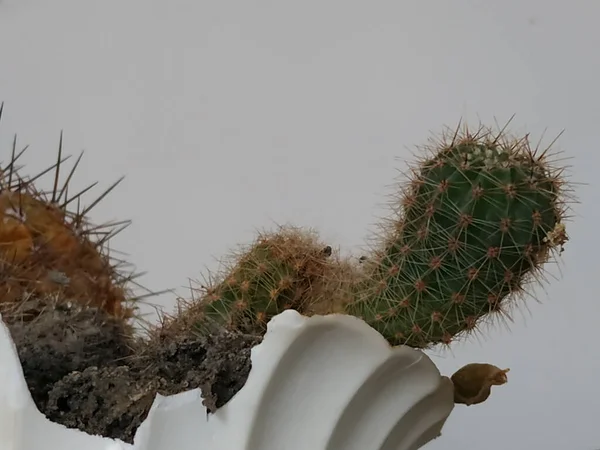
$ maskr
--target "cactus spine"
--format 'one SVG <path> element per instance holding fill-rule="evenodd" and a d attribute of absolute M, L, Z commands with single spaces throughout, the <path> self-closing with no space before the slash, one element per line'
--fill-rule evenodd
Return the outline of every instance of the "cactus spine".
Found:
<path fill-rule="evenodd" d="M 356 290 L 356 299 L 348 305 L 347 313 L 359 316 L 380 332 L 393 344 L 403 344 L 419 348 L 441 343 L 449 344 L 454 339 L 473 330 L 484 317 L 504 312 L 512 299 L 522 293 L 526 282 L 537 275 L 556 247 L 561 247 L 567 238 L 562 220 L 564 216 L 564 180 L 560 178 L 561 171 L 551 168 L 545 152 L 538 154 L 530 147 L 527 136 L 516 138 L 483 127 L 473 134 L 466 128 L 457 131 L 428 147 L 431 156 L 424 158 L 414 169 L 401 198 L 398 215 L 384 235 L 383 243 L 366 263 L 364 279 Z"/>

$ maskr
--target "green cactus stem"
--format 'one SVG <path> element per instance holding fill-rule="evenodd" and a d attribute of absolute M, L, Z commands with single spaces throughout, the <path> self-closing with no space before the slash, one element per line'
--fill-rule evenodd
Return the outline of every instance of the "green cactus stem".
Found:
<path fill-rule="evenodd" d="M 341 269 L 350 270 L 344 263 L 339 261 L 332 248 L 321 242 L 314 231 L 286 226 L 272 233 L 261 233 L 253 244 L 235 256 L 215 280 L 195 291 L 200 293 L 191 300 L 184 300 L 185 306 L 180 314 L 170 320 L 160 330 L 195 330 L 202 334 L 209 333 L 220 327 L 260 335 L 264 334 L 267 322 L 274 316 L 288 309 L 293 309 L 303 314 L 327 313 L 339 307 L 334 303 L 340 303 L 350 291 L 341 287 L 348 284 L 348 279 Z"/>
<path fill-rule="evenodd" d="M 524 293 L 525 284 L 536 278 L 557 247 L 561 250 L 567 238 L 563 221 L 566 212 L 562 171 L 551 167 L 547 151 L 539 152 L 531 148 L 527 136 L 520 138 L 509 137 L 503 130 L 496 134 L 490 129 L 482 127 L 473 135 L 466 127 L 425 148 L 433 153 L 419 162 L 401 195 L 398 215 L 384 234 L 383 243 L 366 262 L 364 276 L 356 291 L 357 298 L 347 306 L 346 312 L 360 317 L 384 335 L 390 343 L 422 348 L 451 341 L 474 330 L 483 319 L 489 319 L 500 313 L 505 313 L 512 300 Z"/>

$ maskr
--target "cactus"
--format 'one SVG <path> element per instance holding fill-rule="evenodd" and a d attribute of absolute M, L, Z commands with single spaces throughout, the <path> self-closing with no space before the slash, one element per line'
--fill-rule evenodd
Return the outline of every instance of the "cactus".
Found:
<path fill-rule="evenodd" d="M 192 291 L 198 294 L 191 300 L 179 299 L 185 304 L 182 312 L 170 319 L 160 328 L 162 332 L 169 330 L 193 329 L 203 334 L 210 333 L 215 325 L 252 334 L 264 334 L 267 322 L 274 316 L 287 309 L 294 309 L 303 314 L 328 313 L 333 310 L 340 309 L 350 292 L 345 286 L 349 285 L 351 267 L 340 260 L 331 248 L 320 241 L 314 231 L 282 225 L 276 232 L 261 232 L 253 244 L 236 254 L 225 265 L 225 269 L 206 285 Z"/>
<path fill-rule="evenodd" d="M 61 133 L 56 163 L 35 176 L 25 176 L 18 164 L 27 147 L 18 152 L 16 136 L 13 141 L 12 153 L 7 163 L 0 163 L 0 311 L 3 322 L 7 325 L 17 349 L 27 384 L 38 409 L 44 413 L 48 412 L 48 393 L 56 383 L 71 372 L 78 373 L 92 365 L 107 369 L 132 356 L 138 344 L 133 325 L 129 319 L 136 315 L 137 302 L 141 297 L 135 298 L 131 286 L 135 274 L 121 261 L 113 259 L 107 250 L 111 238 L 129 225 L 129 221 L 94 226 L 88 218 L 90 211 L 118 185 L 122 178 L 111 186 L 87 207 L 80 207 L 79 203 L 82 197 L 93 185 L 74 195 L 70 194 L 71 182 L 83 154 L 81 154 L 62 183 L 60 174 L 68 157 L 63 158 Z M 47 173 L 54 175 L 53 186 L 48 192 L 38 188 L 41 177 Z M 4 109 L 0 103 L 0 119 Z M 71 209 L 75 203 L 78 209 Z"/>
<path fill-rule="evenodd" d="M 425 148 L 432 155 L 423 158 L 413 170 L 396 206 L 397 215 L 383 234 L 382 242 L 364 264 L 363 278 L 355 288 L 356 299 L 347 306 L 346 313 L 361 317 L 392 343 L 424 348 L 441 342 L 446 344 L 476 329 L 482 321 L 506 312 L 512 301 L 524 293 L 526 283 L 539 275 L 542 266 L 567 240 L 564 225 L 566 184 L 561 171 L 551 167 L 547 150 L 542 152 L 531 148 L 527 136 L 520 138 L 511 137 L 503 129 L 496 133 L 483 126 L 475 133 L 461 127 Z"/>
<path fill-rule="evenodd" d="M 525 285 L 539 275 L 543 265 L 567 240 L 563 219 L 566 211 L 566 183 L 561 171 L 552 167 L 547 150 L 541 153 L 531 147 L 527 137 L 514 138 L 501 129 L 497 134 L 485 126 L 472 134 L 466 126 L 425 148 L 430 154 L 418 163 L 402 192 L 396 215 L 385 230 L 382 242 L 358 268 L 338 258 L 327 258 L 314 234 L 292 229 L 263 235 L 197 298 L 193 299 L 175 322 L 200 329 L 210 323 L 263 334 L 268 319 L 290 307 L 306 315 L 343 312 L 363 319 L 382 334 L 391 344 L 425 348 L 441 343 L 447 344 L 477 329 L 482 321 L 508 314 L 509 308 L 525 290 Z"/>
<path fill-rule="evenodd" d="M 135 308 L 130 283 L 136 275 L 129 272 L 121 261 L 115 261 L 108 253 L 108 243 L 110 239 L 129 225 L 128 221 L 96 225 L 89 223 L 88 214 L 103 198 L 119 184 L 122 178 L 112 185 L 87 207 L 79 209 L 80 197 L 97 183 L 86 188 L 77 194 L 69 196 L 69 185 L 83 154 L 79 156 L 63 184 L 59 186 L 60 171 L 68 157 L 62 158 L 62 134 L 61 132 L 57 162 L 39 174 L 32 177 L 21 176 L 21 168 L 16 165 L 26 148 L 17 152 L 17 141 L 14 137 L 11 158 L 6 165 L 0 163 L 0 305 L 5 313 L 13 305 L 20 311 L 18 305 L 32 297 L 47 298 L 62 298 L 99 308 L 114 317 L 128 318 L 134 315 Z M 35 185 L 41 176 L 54 170 L 54 186 L 49 192 L 37 189 Z M 77 212 L 69 209 L 76 202 Z M 0 104 L 0 119 L 3 108 Z"/>

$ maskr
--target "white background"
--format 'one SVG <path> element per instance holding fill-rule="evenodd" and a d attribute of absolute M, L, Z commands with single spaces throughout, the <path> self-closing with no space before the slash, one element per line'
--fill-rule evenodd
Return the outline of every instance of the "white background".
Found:
<path fill-rule="evenodd" d="M 7 160 L 13 133 L 32 147 L 25 160 L 33 173 L 54 162 L 60 129 L 64 129 L 66 151 L 75 155 L 86 149 L 74 188 L 99 180 L 104 188 L 125 173 L 126 181 L 92 213 L 96 221 L 132 218 L 135 224 L 115 240 L 113 247 L 126 252 L 139 269 L 150 272 L 142 281 L 150 289 L 174 288 L 184 296 L 188 280 L 217 267 L 216 259 L 255 237 L 255 230 L 283 223 L 315 227 L 330 245 L 358 254 L 378 217 L 387 214 L 382 202 L 411 150 L 445 125 L 455 126 L 461 117 L 471 124 L 505 122 L 514 114 L 513 131 L 530 132 L 535 143 L 546 129 L 545 144 L 565 128 L 557 147 L 571 158 L 573 181 L 588 184 L 577 189 L 582 204 L 576 207 L 560 276 L 537 294 L 542 303 L 527 302 L 509 328 L 484 329 L 481 338 L 453 346 L 451 352 L 433 351 L 436 363 L 446 375 L 468 362 L 488 362 L 511 369 L 508 385 L 496 388 L 486 404 L 455 409 L 441 437 L 426 448 L 467 450 L 546 449 L 592 450 L 600 447 L 600 362 L 598 344 L 600 312 L 597 302 L 599 211 L 592 200 L 597 193 L 600 56 L 599 2 L 538 0 L 403 2 L 388 0 L 219 1 L 149 0 L 0 0 L 0 101 L 5 100 L 5 116 L 0 127 L 0 160 Z M 171 311 L 174 295 L 164 295 L 157 300 Z"/>

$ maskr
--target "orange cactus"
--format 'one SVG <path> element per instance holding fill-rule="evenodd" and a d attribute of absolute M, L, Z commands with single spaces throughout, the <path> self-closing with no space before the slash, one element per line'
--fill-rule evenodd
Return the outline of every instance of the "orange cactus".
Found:
<path fill-rule="evenodd" d="M 73 199 L 79 200 L 79 195 L 69 199 L 62 197 L 67 191 L 67 186 L 80 160 L 80 156 L 62 188 L 58 186 L 59 170 L 62 163 L 62 133 L 58 154 L 58 162 L 50 169 L 55 168 L 54 188 L 49 194 L 35 189 L 32 183 L 40 177 L 23 178 L 14 164 L 23 152 L 15 155 L 15 144 L 9 165 L 0 165 L 0 306 L 21 301 L 28 295 L 46 295 L 59 294 L 63 298 L 103 309 L 112 316 L 131 317 L 134 310 L 131 303 L 131 295 L 127 284 L 133 276 L 121 273 L 105 251 L 107 241 L 124 227 L 122 223 L 91 227 L 86 217 L 90 210 L 123 179 L 114 184 L 90 207 L 76 213 L 66 210 Z M 0 118 L 3 109 L 0 105 Z"/>

